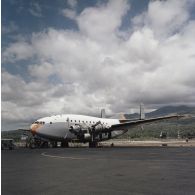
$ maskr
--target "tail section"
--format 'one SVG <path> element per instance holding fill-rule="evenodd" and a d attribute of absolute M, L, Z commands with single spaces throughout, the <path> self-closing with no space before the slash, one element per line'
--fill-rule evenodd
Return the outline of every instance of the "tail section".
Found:
<path fill-rule="evenodd" d="M 106 116 L 105 109 L 101 109 L 101 118 L 106 118 Z"/>
<path fill-rule="evenodd" d="M 119 116 L 119 121 L 122 123 L 128 122 L 136 120 L 145 120 L 145 116 L 144 105 L 142 102 L 140 105 L 140 112 L 139 116 L 140 114 L 139 118 L 135 119 L 127 119 L 123 113 L 120 113 Z"/>
<path fill-rule="evenodd" d="M 119 120 L 122 121 L 126 121 L 127 120 L 124 114 L 122 113 L 120 113 L 119 116 Z"/>
<path fill-rule="evenodd" d="M 140 105 L 140 120 L 144 120 L 145 118 L 144 105 L 142 102 Z"/>

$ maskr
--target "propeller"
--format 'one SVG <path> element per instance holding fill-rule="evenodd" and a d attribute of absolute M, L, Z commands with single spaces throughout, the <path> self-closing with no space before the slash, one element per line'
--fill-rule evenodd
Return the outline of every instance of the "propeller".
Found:
<path fill-rule="evenodd" d="M 91 142 L 94 142 L 96 136 L 96 132 L 94 131 L 96 130 L 95 127 L 99 125 L 100 123 L 101 125 L 101 121 L 96 122 L 94 125 L 91 126 L 90 130 L 91 138 Z"/>

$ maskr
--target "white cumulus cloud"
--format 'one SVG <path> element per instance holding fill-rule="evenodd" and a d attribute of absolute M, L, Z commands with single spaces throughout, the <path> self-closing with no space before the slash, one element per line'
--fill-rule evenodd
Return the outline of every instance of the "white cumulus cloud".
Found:
<path fill-rule="evenodd" d="M 57 30 L 52 28 L 46 29 L 41 32 L 32 34 L 31 38 L 27 41 L 19 41 L 11 44 L 3 51 L 2 55 L 4 63 L 18 62 L 35 57 L 36 63 L 29 65 L 27 74 L 30 80 L 26 81 L 21 76 L 13 75 L 5 70 L 2 73 L 2 119 L 9 122 L 35 119 L 40 116 L 62 113 L 80 113 L 96 115 L 101 107 L 105 107 L 108 114 L 113 114 L 119 112 L 130 112 L 130 108 L 136 108 L 140 102 L 144 102 L 148 108 L 154 108 L 157 106 L 169 104 L 193 104 L 195 101 L 194 75 L 195 69 L 195 21 L 190 18 L 190 5 L 193 1 L 153 1 L 149 2 L 148 9 L 132 19 L 132 25 L 126 26 L 125 30 L 120 29 L 124 17 L 127 17 L 127 12 L 131 11 L 128 1 L 122 0 L 111 1 L 92 7 L 85 8 L 80 14 L 74 15 L 74 19 L 77 23 L 79 31 L 63 30 Z M 124 33 L 124 37 L 119 36 Z"/>

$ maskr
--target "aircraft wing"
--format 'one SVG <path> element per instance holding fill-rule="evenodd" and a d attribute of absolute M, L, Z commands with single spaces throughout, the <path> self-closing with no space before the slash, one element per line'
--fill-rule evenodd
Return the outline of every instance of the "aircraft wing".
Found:
<path fill-rule="evenodd" d="M 170 116 L 159 117 L 147 119 L 139 120 L 131 121 L 118 124 L 115 124 L 110 127 L 111 132 L 112 131 L 121 130 L 127 130 L 133 127 L 144 124 L 160 121 L 164 120 L 173 119 L 177 119 L 185 117 L 185 115 L 168 115 Z"/>

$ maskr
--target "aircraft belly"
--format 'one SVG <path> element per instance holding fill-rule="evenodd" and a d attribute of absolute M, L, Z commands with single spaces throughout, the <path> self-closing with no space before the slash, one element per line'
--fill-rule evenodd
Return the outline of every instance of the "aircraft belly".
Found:
<path fill-rule="evenodd" d="M 57 138 L 64 139 L 64 137 L 65 137 L 67 133 L 66 131 L 68 131 L 68 127 L 65 126 L 67 126 L 65 122 L 58 122 L 60 123 L 46 124 L 37 130 L 37 134 L 43 137 L 53 138 Z"/>

